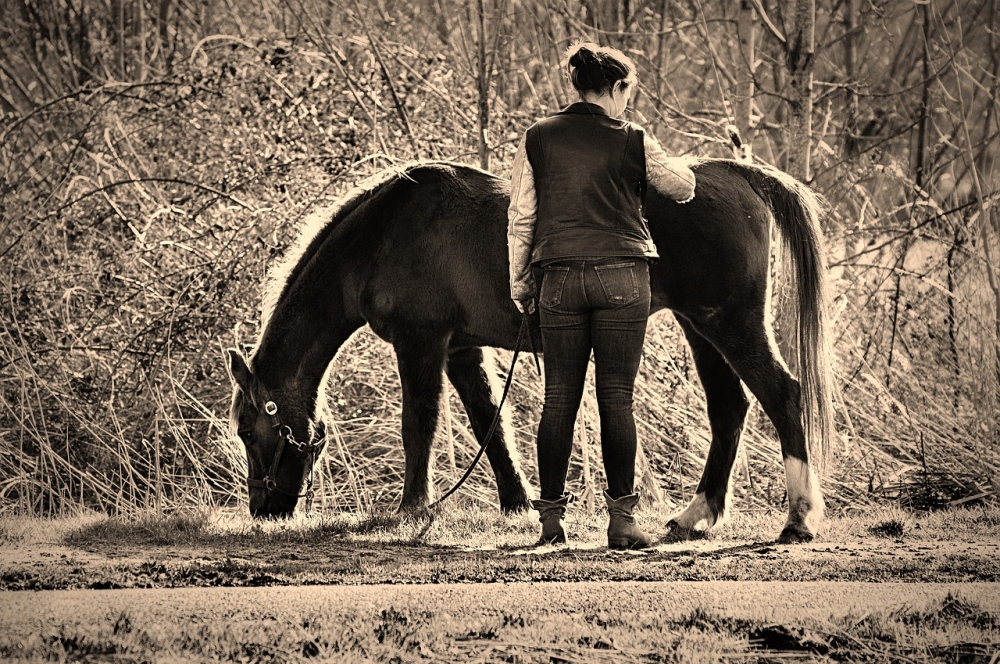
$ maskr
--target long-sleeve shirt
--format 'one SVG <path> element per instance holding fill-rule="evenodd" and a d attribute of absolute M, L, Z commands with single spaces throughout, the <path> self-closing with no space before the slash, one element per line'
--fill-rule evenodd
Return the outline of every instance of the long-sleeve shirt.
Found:
<path fill-rule="evenodd" d="M 531 257 L 537 218 L 537 199 L 533 170 L 527 155 L 523 136 L 518 148 L 513 167 L 510 204 L 508 211 L 508 245 L 511 297 L 515 300 L 526 300 L 536 295 L 536 287 L 531 272 Z M 668 156 L 655 137 L 648 132 L 643 132 L 646 161 L 646 177 L 648 184 L 663 195 L 674 199 L 680 203 L 686 203 L 693 199 L 695 188 L 695 176 L 684 159 Z"/>

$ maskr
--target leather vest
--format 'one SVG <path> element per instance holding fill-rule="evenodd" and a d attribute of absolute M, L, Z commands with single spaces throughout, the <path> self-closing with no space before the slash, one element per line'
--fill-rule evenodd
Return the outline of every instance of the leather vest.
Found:
<path fill-rule="evenodd" d="M 525 144 L 527 156 L 533 170 L 537 201 L 537 216 L 531 263 L 542 264 L 560 259 L 584 257 L 641 257 L 652 261 L 658 257 L 641 209 L 646 177 L 646 167 L 643 130 L 629 122 L 612 118 L 598 105 L 580 102 L 569 106 L 557 114 L 539 121 L 528 129 Z"/>

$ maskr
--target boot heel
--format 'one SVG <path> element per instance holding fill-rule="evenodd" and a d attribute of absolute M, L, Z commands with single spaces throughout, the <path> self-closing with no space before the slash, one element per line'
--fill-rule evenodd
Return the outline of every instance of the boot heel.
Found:
<path fill-rule="evenodd" d="M 532 501 L 532 507 L 539 512 L 539 520 L 542 526 L 542 533 L 536 545 L 561 544 L 567 541 L 566 533 L 562 523 L 570 496 L 564 494 L 561 498 L 554 501 L 538 500 Z"/>

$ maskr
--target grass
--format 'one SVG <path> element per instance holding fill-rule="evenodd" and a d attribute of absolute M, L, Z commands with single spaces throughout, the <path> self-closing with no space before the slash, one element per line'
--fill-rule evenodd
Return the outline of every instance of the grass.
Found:
<path fill-rule="evenodd" d="M 445 609 L 392 605 L 373 611 L 344 607 L 334 611 L 294 613 L 252 610 L 224 621 L 161 621 L 138 611 L 111 612 L 98 625 L 52 625 L 23 641 L 0 633 L 0 658 L 26 660 L 126 660 L 257 661 L 298 662 L 320 658 L 341 661 L 466 661 L 651 662 L 774 661 L 803 658 L 850 662 L 953 662 L 988 661 L 1000 648 L 998 618 L 973 603 L 950 595 L 934 605 L 916 610 L 897 610 L 854 615 L 822 621 L 807 619 L 782 624 L 763 620 L 738 619 L 703 608 L 666 618 L 649 611 L 625 612 L 583 606 L 569 613 L 486 609 L 460 615 Z"/>
<path fill-rule="evenodd" d="M 91 512 L 58 520 L 0 515 L 0 543 L 37 543 L 62 541 L 72 545 L 107 543 L 156 546 L 247 541 L 265 543 L 320 542 L 332 536 L 353 536 L 373 542 L 415 543 L 476 548 L 506 548 L 528 545 L 538 533 L 535 512 L 507 516 L 468 500 L 460 499 L 431 515 L 411 516 L 379 508 L 365 513 L 324 512 L 296 513 L 292 518 L 276 520 L 255 520 L 241 510 L 197 508 L 184 509 L 162 514 L 146 511 L 130 517 L 109 516 Z M 1000 524 L 1000 506 L 962 508 L 926 513 L 909 512 L 892 505 L 864 513 L 827 516 L 821 529 L 820 541 L 856 542 L 871 538 L 907 538 L 912 541 L 988 540 L 996 538 Z M 709 542 L 768 541 L 780 531 L 786 515 L 780 510 L 737 511 L 703 537 Z M 569 507 L 566 523 L 574 541 L 583 545 L 602 544 L 607 515 L 603 509 L 589 513 L 581 507 Z M 637 512 L 637 521 L 655 533 L 663 530 L 674 509 L 663 504 L 641 507 Z"/>
<path fill-rule="evenodd" d="M 506 516 L 473 501 L 460 498 L 432 514 L 412 516 L 381 508 L 362 513 L 299 511 L 292 518 L 276 520 L 255 520 L 241 510 L 197 508 L 183 509 L 161 514 L 149 511 L 126 517 L 87 512 L 73 517 L 50 519 L 0 515 L 0 543 L 36 544 L 62 542 L 71 545 L 110 544 L 148 546 L 242 542 L 267 543 L 316 543 L 340 535 L 378 543 L 416 543 L 446 547 L 503 548 L 526 546 L 533 541 L 538 527 L 535 512 Z M 1000 526 L 1000 506 L 961 508 L 925 513 L 909 512 L 891 504 L 862 514 L 829 515 L 823 523 L 819 541 L 858 542 L 873 538 L 905 539 L 913 541 L 995 540 Z M 782 528 L 786 514 L 779 510 L 737 511 L 703 537 L 708 542 L 767 542 Z M 573 541 L 583 546 L 604 544 L 605 510 L 589 512 L 582 507 L 570 506 L 566 522 Z M 663 531 L 674 509 L 662 504 L 639 507 L 637 521 L 655 534 Z"/>
<path fill-rule="evenodd" d="M 467 501 L 432 516 L 410 517 L 380 510 L 362 515 L 315 513 L 277 521 L 254 521 L 242 512 L 195 510 L 160 516 L 150 513 L 129 519 L 94 515 L 58 520 L 0 519 L 0 532 L 10 553 L 0 559 L 0 589 L 129 588 L 266 585 L 619 580 L 745 580 L 980 581 L 1000 580 L 996 530 L 997 508 L 962 509 L 940 514 L 905 514 L 894 508 L 857 516 L 831 517 L 817 542 L 802 547 L 774 545 L 785 515 L 766 512 L 739 514 L 700 541 L 660 546 L 645 553 L 619 553 L 606 550 L 606 515 L 572 508 L 567 519 L 571 546 L 534 548 L 538 530 L 534 513 L 505 517 Z M 646 508 L 637 517 L 655 534 L 662 534 L 670 511 Z M 903 534 L 884 532 L 898 527 L 905 522 Z"/>

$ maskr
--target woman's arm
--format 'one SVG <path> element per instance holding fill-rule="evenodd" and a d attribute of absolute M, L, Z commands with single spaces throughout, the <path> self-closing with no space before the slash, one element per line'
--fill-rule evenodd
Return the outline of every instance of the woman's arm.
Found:
<path fill-rule="evenodd" d="M 671 197 L 679 203 L 688 203 L 694 198 L 695 186 L 695 175 L 683 159 L 668 156 L 654 136 L 648 132 L 644 131 L 644 146 L 646 157 L 647 182 L 663 195 Z"/>
<path fill-rule="evenodd" d="M 514 162 L 512 177 L 510 205 L 508 209 L 508 251 L 510 267 L 510 279 L 511 297 L 516 301 L 527 301 L 536 295 L 536 288 L 531 271 L 531 256 L 537 216 L 537 202 L 533 171 L 525 151 L 525 138 L 522 137 Z"/>

